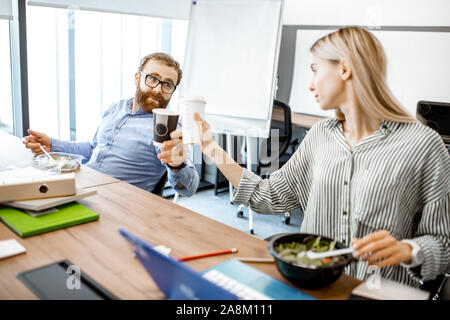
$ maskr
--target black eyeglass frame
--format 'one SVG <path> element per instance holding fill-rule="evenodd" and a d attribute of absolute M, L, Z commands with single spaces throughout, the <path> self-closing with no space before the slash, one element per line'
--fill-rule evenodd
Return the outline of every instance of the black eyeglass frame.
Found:
<path fill-rule="evenodd" d="M 145 85 L 151 88 L 155 88 L 159 85 L 161 84 L 161 89 L 164 93 L 169 94 L 173 94 L 177 88 L 178 87 L 174 84 L 170 82 L 167 82 L 159 80 L 159 79 L 152 75 L 147 74 L 141 71 L 138 71 L 145 77 L 144 81 Z M 151 77 L 157 80 L 158 81 L 156 85 L 154 86 L 147 84 L 147 78 L 150 77 Z M 173 91 L 171 92 L 166 92 L 164 89 L 163 83 L 164 84 L 168 84 L 174 87 Z"/>

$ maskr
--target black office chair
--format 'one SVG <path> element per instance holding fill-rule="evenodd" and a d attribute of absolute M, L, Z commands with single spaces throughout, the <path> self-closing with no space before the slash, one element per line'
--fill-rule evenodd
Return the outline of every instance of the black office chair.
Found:
<path fill-rule="evenodd" d="M 430 127 L 439 133 L 448 149 L 450 150 L 450 103 L 427 101 L 418 101 L 417 105 L 416 114 L 417 118 L 426 125 Z"/>
<path fill-rule="evenodd" d="M 272 163 L 278 161 L 280 169 L 289 159 L 291 157 L 286 152 L 291 143 L 292 134 L 291 111 L 290 107 L 285 103 L 278 100 L 274 100 L 271 125 L 271 130 L 278 130 L 278 137 L 279 141 L 278 150 L 271 150 L 272 136 L 271 134 L 268 139 L 263 139 L 260 148 L 260 159 L 257 168 L 257 173 L 263 177 L 269 177 L 273 170 L 271 167 Z M 280 115 L 283 115 L 282 119 L 278 119 Z"/>
<path fill-rule="evenodd" d="M 421 283 L 420 289 L 430 291 L 430 300 L 450 300 L 450 274 L 443 274 L 438 276 L 435 280 L 432 280 Z"/>
<path fill-rule="evenodd" d="M 264 178 L 268 178 L 272 172 L 283 166 L 289 159 L 291 155 L 286 153 L 287 150 L 291 144 L 292 133 L 291 110 L 287 104 L 275 98 L 273 107 L 271 125 L 271 130 L 278 130 L 278 134 L 277 138 L 279 139 L 278 150 L 272 150 L 272 137 L 272 131 L 270 134 L 268 139 L 261 140 L 259 162 L 256 169 L 257 174 Z M 290 213 L 285 213 L 283 223 L 290 224 Z M 237 217 L 243 217 L 243 206 L 239 206 L 237 213 Z M 278 166 L 272 167 L 272 165 L 278 160 Z"/>
<path fill-rule="evenodd" d="M 152 192 L 152 193 L 162 197 L 163 195 L 164 187 L 168 179 L 168 175 L 166 170 L 164 174 L 155 186 Z"/>

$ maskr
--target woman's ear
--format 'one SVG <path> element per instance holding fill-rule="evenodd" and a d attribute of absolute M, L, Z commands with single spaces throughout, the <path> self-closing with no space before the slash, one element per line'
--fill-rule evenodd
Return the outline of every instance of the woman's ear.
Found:
<path fill-rule="evenodd" d="M 345 58 L 343 58 L 340 60 L 339 67 L 339 72 L 341 79 L 345 81 L 346 80 L 350 79 L 352 75 L 352 71 L 350 66 Z"/>

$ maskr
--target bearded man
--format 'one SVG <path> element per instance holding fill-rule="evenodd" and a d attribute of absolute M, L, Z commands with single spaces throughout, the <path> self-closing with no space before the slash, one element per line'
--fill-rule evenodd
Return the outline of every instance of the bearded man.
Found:
<path fill-rule="evenodd" d="M 170 56 L 163 53 L 154 53 L 143 57 L 135 77 L 136 92 L 134 98 L 119 101 L 110 106 L 105 112 L 94 136 L 92 141 L 82 142 L 70 142 L 51 138 L 44 133 L 28 129 L 29 136 L 24 138 L 24 144 L 36 155 L 43 153 L 40 147 L 44 147 L 47 152 L 63 152 L 82 155 L 85 159 L 86 166 L 127 182 L 150 192 L 154 189 L 167 170 L 169 183 L 180 195 L 191 196 L 197 189 L 199 182 L 199 176 L 193 164 L 186 155 L 180 131 L 172 132 L 172 141 L 166 141 L 161 149 L 153 145 L 153 117 L 152 110 L 156 108 L 166 108 L 173 94 L 181 80 L 182 74 L 179 63 Z"/>

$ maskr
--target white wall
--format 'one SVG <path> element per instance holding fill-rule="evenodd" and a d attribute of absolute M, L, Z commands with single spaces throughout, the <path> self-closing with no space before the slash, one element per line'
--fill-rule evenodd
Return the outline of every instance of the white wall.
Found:
<path fill-rule="evenodd" d="M 450 101 L 450 95 L 447 78 L 450 71 L 450 66 L 448 58 L 450 47 L 450 33 L 440 32 L 387 32 L 377 31 L 374 27 L 374 32 L 379 38 L 385 48 L 388 58 L 388 82 L 394 94 L 411 114 L 415 114 L 417 100 Z M 450 0 L 310 0 L 285 0 L 283 23 L 287 25 L 328 25 L 341 26 L 346 25 L 387 26 L 450 27 Z M 307 87 L 311 76 L 307 66 L 309 58 L 309 47 L 316 39 L 311 37 L 315 31 L 307 29 L 301 44 L 297 38 L 295 69 L 289 102 L 293 111 L 321 115 L 332 115 L 332 111 L 327 113 L 319 110 Z M 322 36 L 330 31 L 320 30 Z M 414 66 L 417 61 L 422 61 L 419 65 Z"/>
<path fill-rule="evenodd" d="M 450 32 L 422 32 L 400 31 L 388 31 L 376 30 L 372 33 L 379 39 L 384 48 L 388 59 L 387 72 L 387 78 L 388 84 L 394 95 L 400 102 L 413 116 L 416 112 L 417 102 L 420 100 L 450 102 L 450 94 L 448 78 L 450 71 Z M 324 116 L 333 116 L 334 111 L 321 111 L 312 94 L 308 89 L 313 74 L 309 68 L 310 56 L 309 49 L 317 39 L 331 31 L 327 30 L 299 30 L 297 34 L 296 47 L 296 61 L 294 67 L 294 74 L 289 104 L 294 111 L 309 114 Z"/>
<path fill-rule="evenodd" d="M 368 25 L 401 26 L 450 26 L 450 0 L 285 0 L 284 13 L 284 25 L 290 25 Z"/>

